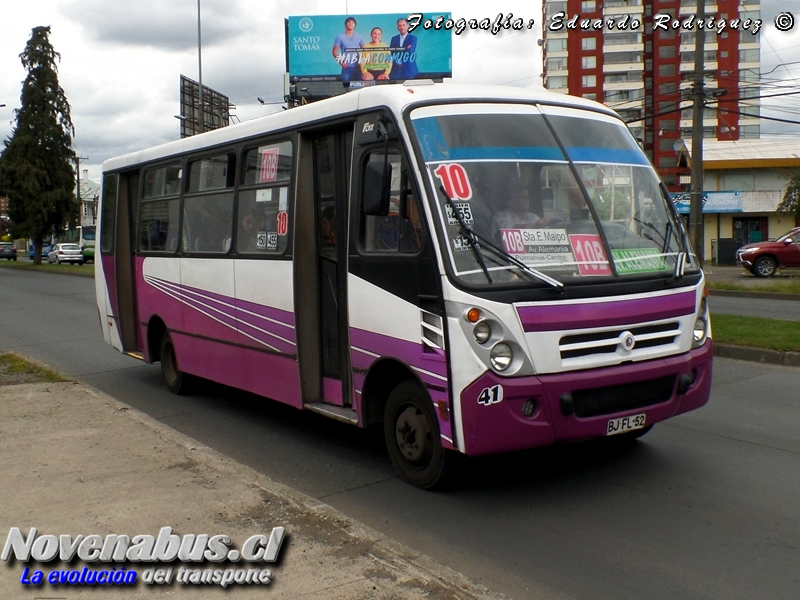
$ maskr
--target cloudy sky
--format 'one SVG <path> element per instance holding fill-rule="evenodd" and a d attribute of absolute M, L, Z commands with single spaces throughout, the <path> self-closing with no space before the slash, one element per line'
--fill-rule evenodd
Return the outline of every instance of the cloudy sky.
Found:
<path fill-rule="evenodd" d="M 198 79 L 197 24 L 197 0 L 27 0 L 3 9 L 0 24 L 0 105 L 0 141 L 10 137 L 25 73 L 19 58 L 35 26 L 51 26 L 51 43 L 61 55 L 58 75 L 72 108 L 72 119 L 76 129 L 74 146 L 91 179 L 99 180 L 102 162 L 107 158 L 179 138 L 179 121 L 173 117 L 179 113 L 178 88 L 180 74 Z M 201 0 L 203 84 L 229 96 L 240 121 L 249 120 L 279 109 L 283 95 L 284 49 L 284 18 L 291 15 L 372 14 L 376 3 L 359 0 L 326 2 L 311 0 Z M 542 53 L 537 41 L 541 36 L 541 3 L 537 0 L 503 0 L 496 4 L 466 0 L 415 0 L 408 8 L 423 13 L 450 11 L 454 18 L 494 18 L 499 12 L 537 21 L 533 29 L 520 32 L 502 31 L 497 36 L 485 31 L 467 31 L 453 38 L 453 81 L 522 86 L 541 84 Z M 800 91 L 800 14 L 797 0 L 766 0 L 762 5 L 762 70 L 771 90 Z M 800 121 L 800 97 L 781 97 L 772 115 Z M 777 13 L 792 10 L 799 23 L 792 32 L 777 32 L 772 24 Z M 772 126 L 765 123 L 763 128 L 787 132 L 786 125 Z M 276 104 L 261 106 L 256 97 Z M 403 12 L 398 8 L 379 12 Z"/>

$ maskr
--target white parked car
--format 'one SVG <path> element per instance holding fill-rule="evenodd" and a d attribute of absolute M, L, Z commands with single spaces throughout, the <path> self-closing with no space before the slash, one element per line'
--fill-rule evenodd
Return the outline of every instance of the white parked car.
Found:
<path fill-rule="evenodd" d="M 72 243 L 59 243 L 54 246 L 49 253 L 47 258 L 49 263 L 55 263 L 59 264 L 64 263 L 79 264 L 83 264 L 83 253 L 78 244 Z"/>

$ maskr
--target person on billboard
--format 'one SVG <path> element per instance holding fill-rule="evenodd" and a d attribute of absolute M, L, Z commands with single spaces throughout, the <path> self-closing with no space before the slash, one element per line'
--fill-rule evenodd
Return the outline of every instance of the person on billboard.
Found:
<path fill-rule="evenodd" d="M 357 23 L 355 18 L 351 17 L 347 17 L 345 21 L 345 31 L 338 35 L 335 40 L 332 51 L 333 56 L 341 66 L 342 70 L 342 81 L 347 82 L 360 79 L 361 71 L 359 67 L 360 55 L 360 49 L 364 44 L 363 37 L 354 30 Z"/>
<path fill-rule="evenodd" d="M 391 53 L 389 48 L 386 44 L 382 42 L 382 28 L 376 27 L 372 29 L 370 36 L 372 40 L 363 46 L 362 58 L 360 67 L 361 71 L 362 80 L 388 80 L 391 66 Z"/>
<path fill-rule="evenodd" d="M 392 52 L 392 66 L 390 75 L 390 79 L 395 80 L 404 80 L 413 79 L 419 73 L 416 62 L 416 57 L 417 37 L 408 32 L 408 22 L 406 18 L 401 18 L 397 20 L 397 27 L 399 35 L 393 36 L 390 44 Z"/>

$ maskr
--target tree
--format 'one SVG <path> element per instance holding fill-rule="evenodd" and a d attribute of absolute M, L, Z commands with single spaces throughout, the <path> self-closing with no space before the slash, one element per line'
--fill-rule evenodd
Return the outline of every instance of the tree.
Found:
<path fill-rule="evenodd" d="M 783 198 L 777 208 L 777 211 L 793 213 L 795 216 L 796 222 L 800 222 L 800 169 L 790 174 L 789 179 Z"/>
<path fill-rule="evenodd" d="M 72 147 L 73 126 L 70 116 L 70 107 L 65 94 L 58 81 L 56 61 L 61 58 L 49 41 L 50 27 L 35 27 L 20 59 L 27 72 L 21 95 L 21 107 L 16 110 L 16 124 L 9 139 L 4 141 L 5 149 L 0 158 L 0 187 L 9 198 L 9 212 L 19 234 L 32 238 L 36 246 L 34 264 L 41 264 L 42 243 L 46 236 L 65 227 L 67 223 L 77 218 L 78 208 L 74 193 L 76 177 L 71 164 L 76 155 Z"/>

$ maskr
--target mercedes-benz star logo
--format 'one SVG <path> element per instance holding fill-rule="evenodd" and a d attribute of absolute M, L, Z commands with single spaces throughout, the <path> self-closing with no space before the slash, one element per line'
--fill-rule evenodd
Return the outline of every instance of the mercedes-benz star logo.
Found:
<path fill-rule="evenodd" d="M 620 342 L 624 350 L 630 351 L 634 348 L 636 341 L 634 335 L 628 331 L 624 331 L 620 336 Z"/>

